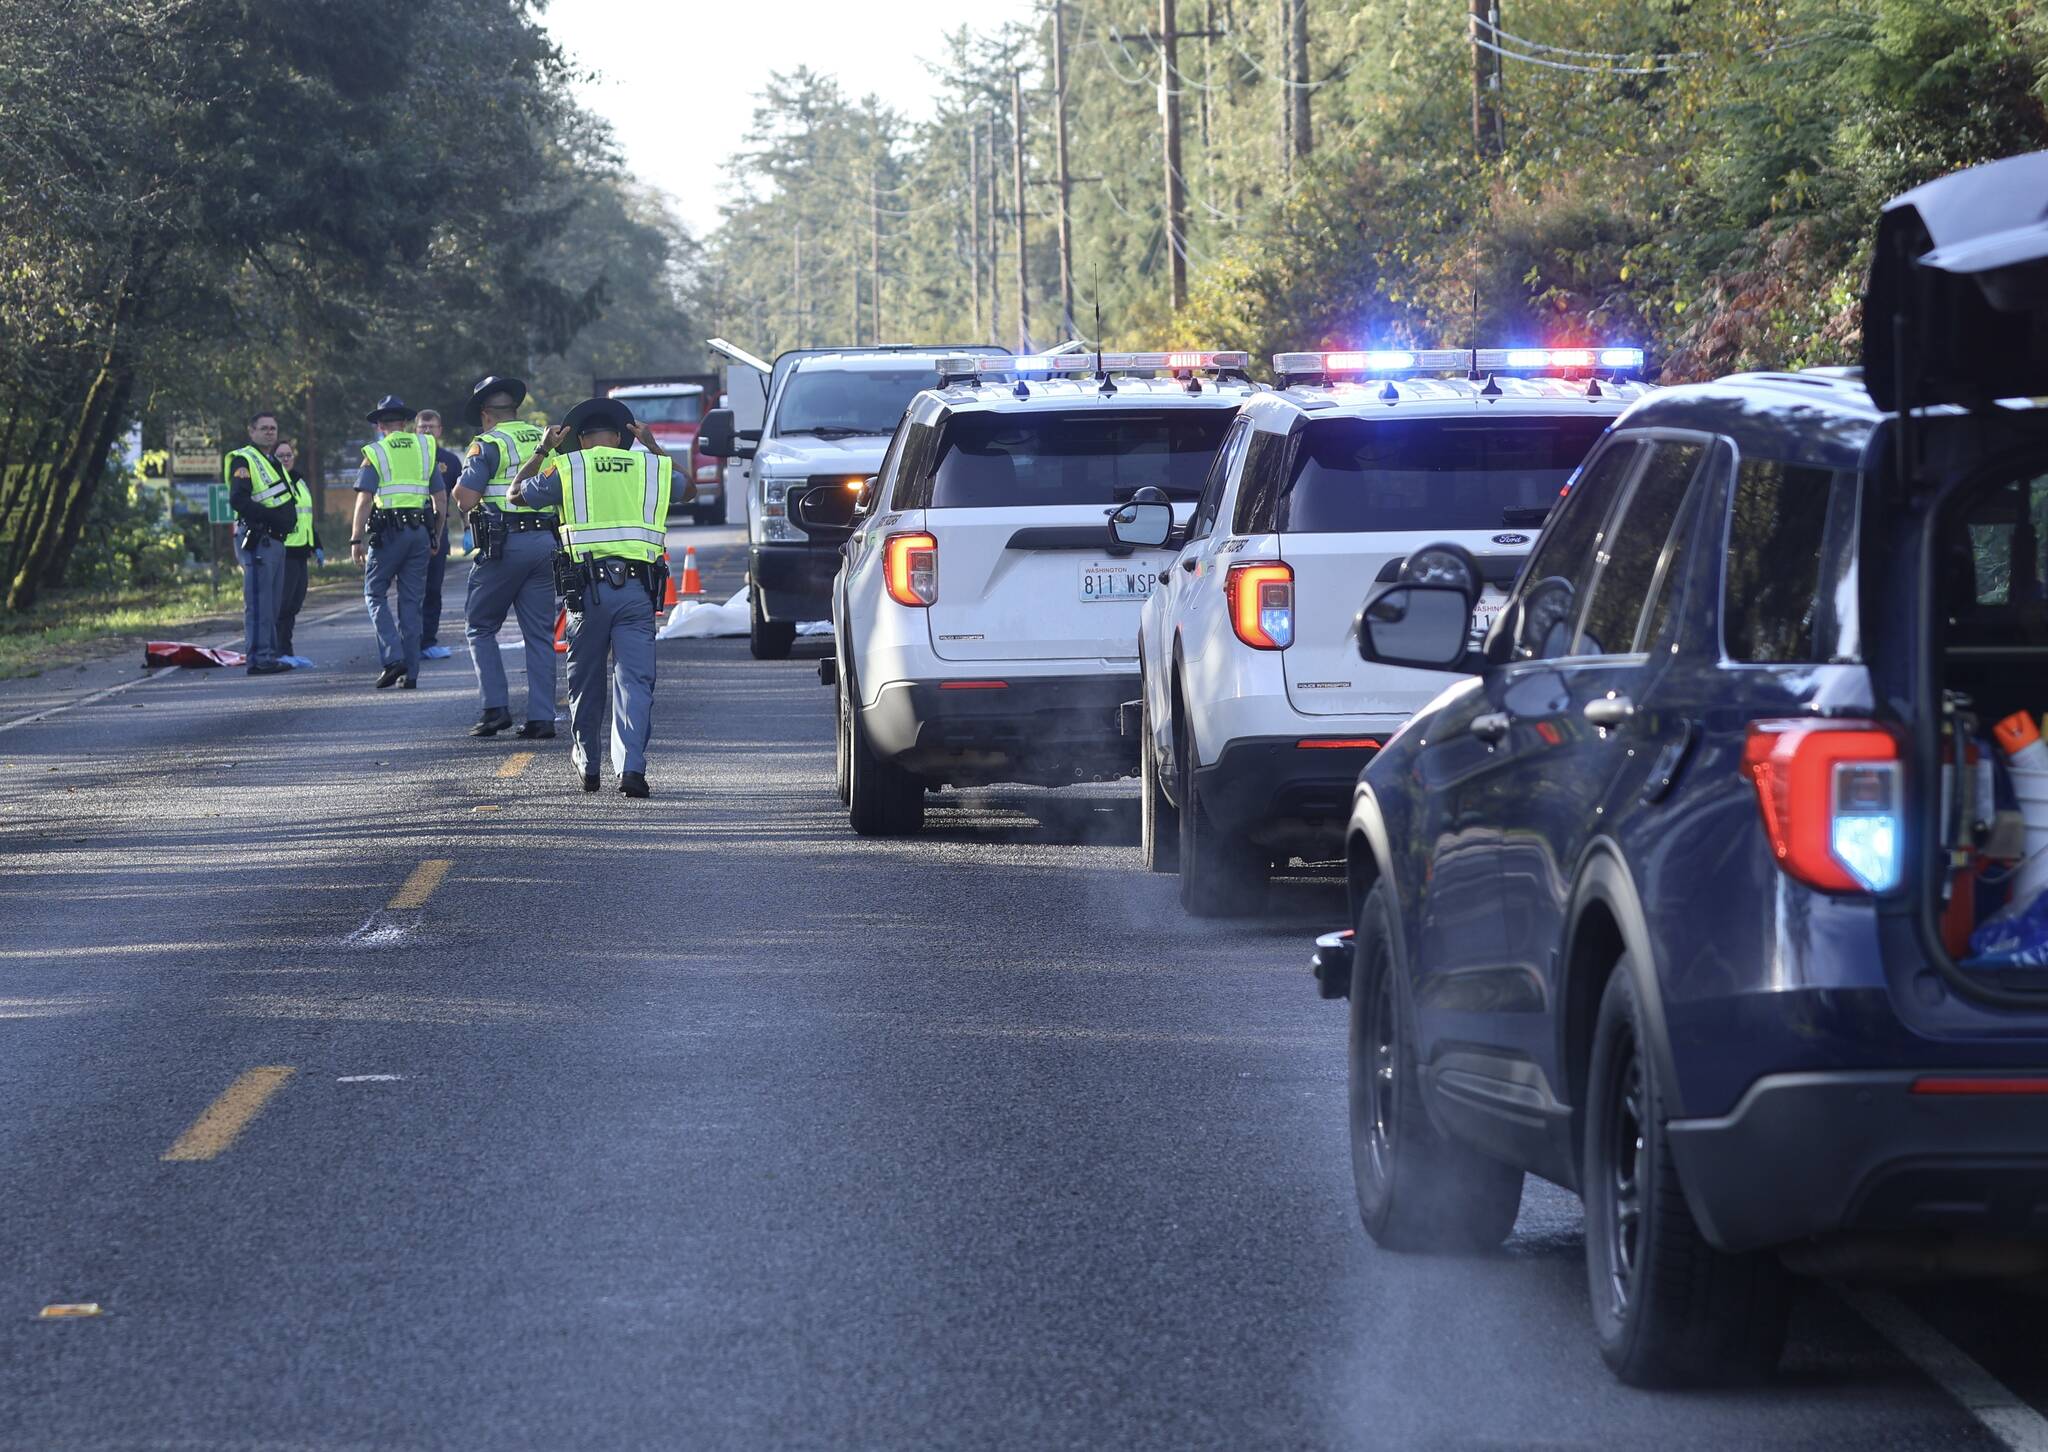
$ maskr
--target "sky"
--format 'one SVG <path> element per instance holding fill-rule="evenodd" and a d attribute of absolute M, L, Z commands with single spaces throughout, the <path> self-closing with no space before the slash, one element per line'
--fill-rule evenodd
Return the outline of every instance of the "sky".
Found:
<path fill-rule="evenodd" d="M 611 122 L 628 171 L 641 181 L 671 195 L 679 215 L 697 236 L 714 229 L 727 193 L 723 163 L 742 147 L 757 94 L 771 70 L 787 71 L 801 65 L 836 76 L 850 97 L 873 93 L 913 120 L 929 115 L 931 80 L 922 62 L 941 56 L 944 33 L 966 22 L 983 31 L 1029 16 L 1035 0 L 981 0 L 966 9 L 896 0 L 628 0 L 549 0 L 543 17 L 551 33 L 582 69 L 599 73 L 578 90 L 583 105 Z"/>

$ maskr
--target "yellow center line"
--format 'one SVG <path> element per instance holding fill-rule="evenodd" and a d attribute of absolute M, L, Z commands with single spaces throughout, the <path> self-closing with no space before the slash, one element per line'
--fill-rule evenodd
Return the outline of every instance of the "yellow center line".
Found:
<path fill-rule="evenodd" d="M 411 874 L 387 905 L 387 910 L 416 909 L 422 907 L 446 876 L 453 863 L 448 859 L 429 859 L 421 863 Z"/>
<path fill-rule="evenodd" d="M 520 751 L 511 754 L 496 772 L 497 777 L 507 779 L 519 776 L 535 760 L 535 753 L 530 751 Z"/>
<path fill-rule="evenodd" d="M 287 1066 L 263 1066 L 246 1070 L 207 1108 L 161 1157 L 166 1161 L 209 1161 L 225 1151 L 295 1070 Z"/>

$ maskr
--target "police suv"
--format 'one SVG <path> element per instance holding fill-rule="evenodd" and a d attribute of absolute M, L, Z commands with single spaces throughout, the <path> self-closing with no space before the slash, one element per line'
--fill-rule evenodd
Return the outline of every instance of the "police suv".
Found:
<path fill-rule="evenodd" d="M 798 506 L 798 520 L 814 539 L 832 530 L 848 542 L 834 597 L 836 653 L 820 670 L 838 694 L 838 786 L 856 833 L 902 835 L 920 827 L 928 788 L 1014 782 L 1047 786 L 1130 776 L 1137 767 L 1132 743 L 1119 732 L 1119 707 L 1135 693 L 1137 615 L 1171 557 L 1163 548 L 1119 544 L 1105 536 L 1104 517 L 1140 493 L 1188 512 L 1238 409 L 1255 392 L 1244 353 L 1206 352 L 954 357 L 941 361 L 942 382 L 914 399 L 874 479 L 851 498 L 813 489 Z"/>
<path fill-rule="evenodd" d="M 1337 857 L 1357 775 L 1387 736 L 1456 677 L 1442 672 L 1361 663 L 1354 620 L 1360 588 L 1378 579 L 1430 579 L 1429 543 L 1450 540 L 1473 554 L 1484 579 L 1473 629 L 1486 628 L 1567 480 L 1612 418 L 1645 392 L 1640 349 L 1393 350 L 1280 354 L 1273 361 L 1282 386 L 1250 399 L 1224 441 L 1186 531 L 1175 531 L 1157 503 L 1132 503 L 1110 520 L 1110 538 L 1135 546 L 1177 544 L 1179 552 L 1144 608 L 1139 632 L 1142 696 L 1124 715 L 1140 742 L 1142 852 L 1151 871 L 1181 873 L 1180 901 L 1197 917 L 1257 911 L 1273 866 Z"/>

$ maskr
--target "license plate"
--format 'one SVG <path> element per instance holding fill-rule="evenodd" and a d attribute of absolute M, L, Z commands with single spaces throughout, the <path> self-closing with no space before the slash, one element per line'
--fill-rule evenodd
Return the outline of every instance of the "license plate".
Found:
<path fill-rule="evenodd" d="M 1482 638 L 1489 632 L 1500 611 L 1506 602 L 1506 594 L 1488 587 L 1475 604 L 1472 635 L 1475 640 Z"/>
<path fill-rule="evenodd" d="M 1079 599 L 1084 602 L 1141 601 L 1148 597 L 1158 582 L 1157 570 L 1092 563 L 1081 568 L 1079 579 Z"/>

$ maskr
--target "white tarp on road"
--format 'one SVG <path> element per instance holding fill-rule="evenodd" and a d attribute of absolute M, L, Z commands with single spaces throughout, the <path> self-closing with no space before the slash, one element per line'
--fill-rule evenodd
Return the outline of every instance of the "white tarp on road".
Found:
<path fill-rule="evenodd" d="M 656 635 L 658 639 L 697 639 L 746 636 L 749 632 L 750 604 L 748 591 L 744 588 L 722 603 L 707 602 L 679 603 Z M 804 636 L 830 635 L 831 625 L 825 620 L 801 623 L 797 634 Z"/>

